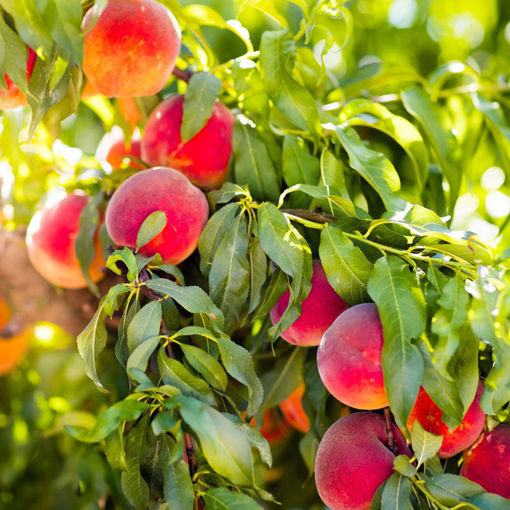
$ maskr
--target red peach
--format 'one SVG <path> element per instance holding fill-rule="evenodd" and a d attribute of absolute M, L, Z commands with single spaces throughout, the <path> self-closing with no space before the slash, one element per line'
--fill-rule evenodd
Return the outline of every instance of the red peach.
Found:
<path fill-rule="evenodd" d="M 99 145 L 96 154 L 96 159 L 103 165 L 106 163 L 114 170 L 122 168 L 124 164 L 134 168 L 143 170 L 145 167 L 137 161 L 131 159 L 132 156 L 141 160 L 141 143 L 139 138 L 133 137 L 129 146 L 125 140 L 122 131 L 112 132 L 104 135 Z"/>
<path fill-rule="evenodd" d="M 108 97 L 142 96 L 155 94 L 163 88 L 174 68 L 180 47 L 180 30 L 172 13 L 160 3 L 154 0 L 108 0 L 107 6 L 101 13 L 94 26 L 90 30 L 86 29 L 94 17 L 95 7 L 89 10 L 83 19 L 84 43 L 83 71 L 94 89 Z"/>
<path fill-rule="evenodd" d="M 480 382 L 475 396 L 463 419 L 461 424 L 451 432 L 442 419 L 442 411 L 434 402 L 421 386 L 417 398 L 408 420 L 408 427 L 410 431 L 414 422 L 417 419 L 424 429 L 431 433 L 443 436 L 443 441 L 437 456 L 444 458 L 448 458 L 453 456 L 470 446 L 478 437 L 482 431 L 485 421 L 486 416 L 481 409 L 479 404 L 483 389 L 483 384 Z"/>
<path fill-rule="evenodd" d="M 87 195 L 77 192 L 60 197 L 56 202 L 49 204 L 34 215 L 28 227 L 27 232 L 26 242 L 29 259 L 37 271 L 47 280 L 57 286 L 74 289 L 86 287 L 87 283 L 83 276 L 75 250 L 75 240 L 79 231 L 79 221 L 81 212 L 91 198 Z M 95 237 L 95 257 L 89 270 L 90 276 L 93 281 L 99 281 L 104 275 L 100 269 L 104 264 L 99 237 Z"/>
<path fill-rule="evenodd" d="M 291 435 L 292 430 L 289 424 L 279 415 L 275 409 L 269 409 L 264 412 L 262 423 L 260 430 L 261 435 L 267 440 L 270 445 L 276 445 Z M 256 421 L 254 417 L 249 424 L 256 428 Z"/>
<path fill-rule="evenodd" d="M 362 412 L 349 415 L 338 420 L 327 430 L 319 445 L 315 465 L 315 480 L 320 497 L 327 506 L 333 510 L 369 510 L 376 490 L 393 472 L 393 462 L 396 456 L 386 445 L 386 430 L 383 416 L 374 413 Z M 392 423 L 392 428 L 398 453 L 412 457 L 401 431 Z"/>
<path fill-rule="evenodd" d="M 162 232 L 140 249 L 140 253 L 149 257 L 157 253 L 161 255 L 165 263 L 178 264 L 188 257 L 196 248 L 200 234 L 207 221 L 209 208 L 206 196 L 182 174 L 174 169 L 159 167 L 141 172 L 130 177 L 114 192 L 106 211 L 106 226 L 109 234 L 115 243 L 121 246 L 136 247 L 137 234 L 144 220 L 155 211 L 162 210 L 166 215 L 167 223 Z"/>
<path fill-rule="evenodd" d="M 325 333 L 320 343 L 317 354 L 317 362 L 320 376 L 324 384 L 330 393 L 341 402 L 351 407 L 359 409 L 376 409 L 388 406 L 388 402 L 383 379 L 382 363 L 383 331 L 376 304 L 370 303 L 365 303 L 353 306 L 341 314 L 333 323 Z"/>
<path fill-rule="evenodd" d="M 174 95 L 162 103 L 152 112 L 147 121 L 142 141 L 142 159 L 152 166 L 160 165 L 169 166 L 178 170 L 188 177 L 194 184 L 204 189 L 211 189 L 218 188 L 225 181 L 232 147 L 232 135 L 234 119 L 230 111 L 220 102 L 216 101 L 211 116 L 205 125 L 193 138 L 183 143 L 181 137 L 181 127 L 183 115 L 184 95 Z"/>
<path fill-rule="evenodd" d="M 26 105 L 27 101 L 25 95 L 20 90 L 12 81 L 6 73 L 4 77 L 7 86 L 6 89 L 0 90 L 0 109 L 9 109 Z M 26 69 L 26 81 L 28 82 L 32 74 L 36 58 L 36 53 L 30 48 L 28 48 L 28 55 Z"/>
<path fill-rule="evenodd" d="M 302 401 L 305 389 L 305 385 L 302 381 L 298 386 L 279 406 L 286 421 L 299 431 L 305 434 L 310 430 L 310 423 L 308 417 L 303 408 Z"/>
<path fill-rule="evenodd" d="M 292 344 L 303 346 L 314 346 L 319 344 L 323 335 L 335 320 L 348 306 L 329 284 L 325 273 L 319 260 L 313 260 L 313 274 L 311 282 L 311 291 L 302 304 L 302 311 L 300 317 L 280 335 L 283 339 Z M 279 321 L 287 307 L 290 294 L 288 290 L 279 299 L 270 312 L 270 317 L 273 325 Z"/>
<path fill-rule="evenodd" d="M 506 424 L 501 424 L 491 432 L 484 433 L 480 441 L 475 444 L 472 448 L 464 452 L 463 457 L 464 461 L 461 468 L 460 474 L 466 478 L 480 485 L 488 492 L 494 493 L 506 498 L 510 499 L 510 425 Z"/>

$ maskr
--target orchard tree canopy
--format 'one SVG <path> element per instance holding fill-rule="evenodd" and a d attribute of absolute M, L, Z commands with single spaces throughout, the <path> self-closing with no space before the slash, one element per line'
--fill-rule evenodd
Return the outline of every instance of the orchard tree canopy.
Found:
<path fill-rule="evenodd" d="M 263 0 L 1 0 L 0 17 L 0 508 L 51 510 L 230 510 L 281 509 L 382 510 L 508 509 L 510 505 L 510 85 L 510 3 L 500 0 Z"/>

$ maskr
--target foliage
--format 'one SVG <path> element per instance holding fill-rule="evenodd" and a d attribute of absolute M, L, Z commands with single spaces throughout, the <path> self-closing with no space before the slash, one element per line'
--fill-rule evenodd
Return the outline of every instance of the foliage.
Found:
<path fill-rule="evenodd" d="M 111 251 L 106 267 L 124 278 L 100 299 L 94 317 L 76 340 L 84 369 L 73 351 L 40 355 L 5 379 L 0 410 L 0 448 L 6 452 L 0 471 L 0 501 L 25 507 L 37 499 L 39 508 L 59 508 L 61 498 L 73 498 L 66 508 L 193 508 L 197 497 L 206 509 L 271 507 L 280 500 L 286 508 L 321 508 L 311 476 L 318 441 L 340 412 L 340 405 L 327 396 L 316 369 L 316 350 L 291 346 L 277 338 L 299 315 L 310 288 L 313 258 L 321 258 L 329 283 L 347 303 L 376 302 L 384 328 L 383 368 L 390 405 L 398 425 L 404 428 L 421 384 L 440 407 L 449 426 L 457 426 L 472 402 L 480 376 L 485 386 L 481 404 L 491 426 L 509 420 L 510 380 L 510 266 L 505 249 L 508 242 L 510 148 L 505 17 L 508 5 L 493 0 L 456 12 L 452 2 L 431 1 L 426 13 L 418 1 L 271 1 L 194 3 L 160 0 L 174 12 L 184 36 L 178 67 L 194 74 L 188 85 L 174 76 L 160 95 L 135 99 L 140 119 L 131 125 L 120 100 L 96 96 L 81 101 L 83 38 L 80 27 L 83 5 L 77 0 L 3 2 L 0 11 L 0 70 L 22 87 L 26 60 L 11 57 L 28 43 L 40 56 L 27 90 L 29 108 L 2 112 L 1 153 L 5 226 L 10 229 L 26 224 L 42 198 L 56 187 L 84 190 L 95 197 L 88 214 L 82 215 L 78 255 L 85 268 L 91 259 L 90 237 L 111 194 L 135 170 L 105 171 L 93 157 L 100 138 L 116 124 L 131 138 L 134 126 L 140 130 L 153 107 L 174 92 L 185 93 L 182 139 L 190 139 L 205 124 L 217 97 L 236 113 L 228 183 L 207 195 L 213 212 L 202 234 L 198 252 L 178 268 L 125 248 Z M 458 458 L 440 465 L 437 438 L 415 426 L 410 437 L 417 462 L 396 458 L 395 472 L 378 492 L 371 508 L 436 508 L 503 509 L 506 502 L 457 475 Z M 313 428 L 270 450 L 264 437 L 246 422 L 283 402 L 303 379 L 306 385 L 305 408 Z M 479 49 L 441 21 L 440 3 L 452 18 L 463 16 L 487 34 Z M 156 214 L 139 229 L 139 247 L 163 230 L 164 220 Z M 267 314 L 286 289 L 290 291 L 289 305 L 279 323 L 272 325 Z M 391 11 L 402 2 L 417 9 L 407 22 Z M 120 318 L 116 333 L 105 327 L 106 318 Z M 48 487 L 48 471 L 62 474 Z M 85 371 L 100 392 L 84 381 Z"/>

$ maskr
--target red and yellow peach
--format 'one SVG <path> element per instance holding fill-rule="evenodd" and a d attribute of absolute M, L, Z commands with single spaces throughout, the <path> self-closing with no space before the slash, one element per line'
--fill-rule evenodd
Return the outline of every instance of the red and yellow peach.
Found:
<path fill-rule="evenodd" d="M 6 73 L 4 77 L 6 84 L 6 88 L 0 91 L 0 110 L 15 108 L 19 106 L 23 106 L 27 104 L 26 96 L 21 91 L 13 82 Z M 26 69 L 26 81 L 28 82 L 32 74 L 36 58 L 36 53 L 30 48 L 28 48 L 28 55 Z"/>

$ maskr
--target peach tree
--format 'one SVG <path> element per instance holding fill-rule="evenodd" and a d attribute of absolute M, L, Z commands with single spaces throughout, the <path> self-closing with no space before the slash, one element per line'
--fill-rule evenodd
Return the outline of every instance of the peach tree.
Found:
<path fill-rule="evenodd" d="M 29 260 L 40 275 L 60 289 L 87 289 L 86 321 L 73 348 L 60 355 L 34 353 L 5 379 L 6 390 L 0 399 L 0 444 L 6 459 L 0 466 L 0 501 L 25 508 L 37 498 L 41 508 L 233 509 L 281 508 L 383 509 L 503 509 L 508 507 L 510 442 L 510 276 L 507 250 L 509 212 L 499 216 L 494 208 L 509 201 L 503 184 L 510 173 L 509 83 L 496 72 L 509 63 L 503 55 L 491 70 L 474 62 L 434 62 L 435 69 L 387 66 L 381 61 L 364 61 L 363 39 L 371 37 L 355 2 L 295 0 L 197 3 L 157 0 L 3 0 L 0 10 L 0 69 L 2 222 L 9 232 L 27 226 L 26 247 Z M 28 487 L 37 479 L 47 494 Z M 65 297 L 83 291 L 61 290 Z"/>

